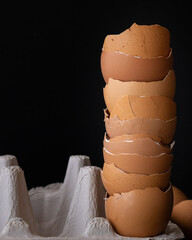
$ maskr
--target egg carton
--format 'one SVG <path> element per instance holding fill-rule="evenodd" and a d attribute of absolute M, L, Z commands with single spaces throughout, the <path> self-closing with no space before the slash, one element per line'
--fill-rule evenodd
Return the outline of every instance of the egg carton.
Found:
<path fill-rule="evenodd" d="M 124 237 L 117 235 L 105 217 L 104 202 L 105 191 L 101 179 L 100 172 L 100 168 L 95 166 L 91 166 L 89 157 L 81 155 L 70 156 L 64 182 L 51 184 L 45 187 L 41 187 L 33 188 L 28 192 L 23 170 L 18 165 L 16 157 L 10 155 L 0 156 L 0 240 L 13 239 L 27 239 L 34 240 L 38 239 L 55 240 L 75 240 L 102 239 L 106 240 L 121 239 L 141 239 L 137 238 Z M 155 237 L 142 239 L 156 239 L 166 240 L 181 239 L 184 237 L 177 225 L 170 222 L 163 234 Z"/>

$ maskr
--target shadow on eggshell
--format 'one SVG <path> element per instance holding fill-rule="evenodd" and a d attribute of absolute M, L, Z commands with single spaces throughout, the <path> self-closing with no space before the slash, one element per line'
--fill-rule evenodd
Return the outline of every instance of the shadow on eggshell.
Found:
<path fill-rule="evenodd" d="M 113 117 L 109 117 L 109 113 L 106 108 L 104 111 L 105 119 L 104 118 L 106 131 L 110 138 L 121 135 L 126 134 L 142 133 L 147 133 L 153 136 L 157 136 L 161 139 L 162 143 L 166 145 L 171 143 L 173 140 L 176 128 L 177 120 L 176 116 L 172 119 L 164 121 L 165 120 L 156 119 L 152 119 L 136 118 L 128 120 L 120 120 L 117 116 Z"/>
<path fill-rule="evenodd" d="M 111 224 L 117 233 L 123 236 L 136 237 L 150 237 L 158 235 L 163 232 L 167 225 L 171 216 L 173 197 L 171 183 L 168 188 L 165 192 L 157 187 L 152 187 L 146 188 L 142 190 L 138 189 L 129 192 L 125 192 L 120 194 L 116 193 L 112 196 L 105 199 L 105 208 L 106 216 L 108 220 Z"/>
<path fill-rule="evenodd" d="M 170 70 L 164 79 L 160 81 L 150 82 L 136 82 L 138 81 L 123 82 L 116 79 L 109 78 L 109 82 L 108 83 L 103 90 L 104 97 L 106 106 L 110 113 L 111 112 L 116 103 L 119 99 L 125 95 L 146 96 L 165 96 L 171 99 L 174 99 L 176 86 L 175 75 L 174 70 Z"/>
<path fill-rule="evenodd" d="M 140 133 L 139 135 L 138 133 L 136 138 L 134 138 L 135 134 L 131 135 L 124 134 L 120 136 L 117 136 L 113 138 L 108 138 L 105 133 L 103 144 L 105 149 L 113 154 L 130 153 L 148 156 L 155 156 L 164 153 L 170 154 L 172 152 L 173 144 L 170 146 L 165 146 L 154 140 L 153 137 L 145 133 Z M 131 140 L 131 136 L 133 136 L 132 138 Z"/>
<path fill-rule="evenodd" d="M 147 187 L 158 187 L 163 190 L 166 190 L 169 184 L 171 172 L 171 168 L 167 171 L 163 173 L 158 174 L 154 174 L 148 175 L 142 174 L 128 173 L 118 168 L 112 163 L 113 164 L 108 164 L 104 163 L 103 167 L 103 171 L 101 171 L 101 175 L 103 184 L 106 190 L 109 194 L 110 195 L 114 195 L 112 194 L 117 193 L 128 192 L 135 189 L 143 189 Z"/>
<path fill-rule="evenodd" d="M 162 154 L 155 156 L 145 156 L 137 154 L 122 153 L 120 154 L 113 154 L 109 152 L 104 148 L 103 149 L 103 155 L 105 163 L 110 164 L 112 163 L 123 171 L 128 172 L 142 174 L 149 174 L 162 173 L 168 171 L 168 170 L 171 166 L 173 158 L 173 154 L 162 153 Z"/>

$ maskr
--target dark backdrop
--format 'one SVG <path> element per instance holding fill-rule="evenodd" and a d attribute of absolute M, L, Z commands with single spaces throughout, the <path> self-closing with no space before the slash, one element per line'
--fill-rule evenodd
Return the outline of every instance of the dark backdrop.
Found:
<path fill-rule="evenodd" d="M 192 159 L 191 155 L 192 133 L 191 95 L 192 67 L 192 47 L 191 38 L 192 34 L 191 5 L 186 5 L 186 1 L 114 1 L 80 1 L 76 2 L 54 1 L 37 2 L 27 0 L 25 4 L 17 2 L 0 6 L 0 115 L 0 154 L 13 154 L 17 156 L 20 165 L 24 171 L 28 187 L 44 186 L 50 183 L 63 181 L 69 156 L 76 154 L 82 154 L 89 155 L 93 164 L 102 167 L 103 162 L 102 151 L 102 142 L 104 133 L 103 110 L 105 106 L 103 98 L 103 92 L 104 83 L 100 69 L 100 54 L 104 38 L 108 34 L 119 33 L 128 28 L 135 22 L 139 24 L 160 24 L 168 28 L 171 33 L 171 45 L 173 49 L 175 69 L 177 81 L 176 98 L 178 113 L 178 122 L 176 136 L 176 144 L 174 150 L 175 155 L 172 172 L 172 182 L 192 198 Z"/>

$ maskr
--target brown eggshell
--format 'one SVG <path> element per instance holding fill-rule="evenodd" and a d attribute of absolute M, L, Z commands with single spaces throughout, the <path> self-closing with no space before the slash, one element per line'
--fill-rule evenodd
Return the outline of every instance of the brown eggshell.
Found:
<path fill-rule="evenodd" d="M 167 56 L 169 52 L 170 44 L 170 34 L 169 30 L 161 26 L 156 24 L 152 25 L 139 25 L 135 23 L 134 23 L 130 28 L 119 34 L 115 35 L 108 35 L 105 39 L 103 46 L 103 50 L 106 51 L 119 51 L 127 54 L 134 55 L 146 58 L 147 57 Z"/>
<path fill-rule="evenodd" d="M 160 81 L 150 82 L 135 82 L 137 81 L 124 82 L 114 79 L 110 78 L 108 83 L 103 90 L 104 97 L 106 105 L 109 111 L 110 112 L 111 112 L 117 101 L 122 97 L 126 95 L 145 96 L 165 96 L 171 99 L 174 99 L 175 93 L 176 83 L 174 70 L 170 70 L 164 79 Z"/>
<path fill-rule="evenodd" d="M 110 164 L 112 163 L 119 168 L 126 172 L 142 174 L 149 174 L 162 173 L 168 171 L 171 166 L 173 158 L 173 154 L 169 154 L 163 153 L 159 155 L 155 156 L 146 156 L 135 154 L 128 154 L 124 153 L 118 154 L 113 154 L 109 152 L 104 148 L 103 149 L 103 155 L 105 163 Z"/>
<path fill-rule="evenodd" d="M 174 197 L 173 198 L 174 202 L 173 200 L 173 205 L 175 205 L 182 201 L 187 200 L 188 200 L 188 197 L 178 188 L 174 186 L 173 187 L 173 195 Z"/>
<path fill-rule="evenodd" d="M 108 164 L 104 163 L 103 170 L 102 172 L 101 170 L 101 175 L 104 187 L 109 194 L 110 195 L 114 195 L 112 194 L 117 193 L 128 192 L 135 189 L 143 189 L 147 187 L 158 187 L 164 190 L 168 187 L 171 173 L 171 169 L 170 169 L 164 173 L 158 174 L 153 174 L 149 175 L 141 174 L 128 173 L 118 168 L 112 163 L 113 164 Z"/>
<path fill-rule="evenodd" d="M 158 142 L 159 144 L 161 141 L 161 139 L 157 136 L 153 136 L 146 133 L 137 133 L 126 135 L 128 134 L 124 134 L 120 136 L 119 136 L 109 139 L 109 138 L 106 134 L 105 132 L 104 139 L 104 140 L 108 140 L 112 142 L 117 142 L 125 140 L 129 141 L 136 140 L 142 138 L 150 138 L 154 141 Z"/>
<path fill-rule="evenodd" d="M 172 204 L 173 200 L 172 189 L 171 185 L 165 192 L 156 187 L 152 188 L 146 188 L 142 190 L 137 189 L 132 191 L 119 194 L 117 193 L 105 199 L 105 207 L 106 217 L 115 230 L 119 235 L 133 237 L 150 237 L 158 235 L 162 233 L 168 224 L 172 209 Z"/>
<path fill-rule="evenodd" d="M 131 134 L 144 132 L 149 134 L 153 136 L 157 136 L 160 137 L 163 144 L 170 144 L 173 140 L 176 128 L 177 121 L 176 117 L 172 119 L 166 121 L 158 119 L 148 119 L 138 118 L 127 120 L 121 120 L 116 116 L 113 118 L 109 118 L 109 114 L 107 110 L 104 110 L 105 117 L 104 122 L 105 120 L 105 125 L 106 131 L 109 137 L 111 138 L 125 134 Z"/>
<path fill-rule="evenodd" d="M 162 56 L 149 58 L 143 58 L 122 53 L 123 52 L 112 52 L 102 51 L 100 63 L 101 63 L 101 69 L 103 77 L 106 83 L 108 83 L 109 78 L 117 79 L 121 81 L 141 81 L 146 82 L 157 81 L 162 80 L 173 67 L 173 60 L 172 51 L 170 48 L 170 52 L 167 58 Z"/>
<path fill-rule="evenodd" d="M 126 96 L 121 97 L 116 103 L 110 114 L 111 119 L 112 118 L 116 116 L 121 120 L 125 120 L 137 118 L 152 119 L 158 119 L 166 121 L 176 117 L 176 103 L 172 100 L 167 97 L 163 96 L 134 96 L 124 95 Z"/>
<path fill-rule="evenodd" d="M 129 141 L 130 141 L 142 138 L 150 138 L 155 141 L 159 143 L 161 142 L 161 139 L 157 136 L 152 136 L 146 133 L 136 133 L 132 134 L 129 135 L 125 134 L 124 134 L 121 136 L 115 137 L 110 139 L 111 142 L 119 142 L 121 140 L 125 139 Z M 109 139 L 106 135 L 106 133 L 104 137 L 107 137 L 105 138 Z"/>
<path fill-rule="evenodd" d="M 131 135 L 126 135 L 126 134 L 109 139 L 106 135 L 105 133 L 103 144 L 105 149 L 113 154 L 130 153 L 148 156 L 154 156 L 159 155 L 163 153 L 167 153 L 167 154 L 171 153 L 172 149 L 172 147 L 166 146 L 163 145 L 153 139 L 150 135 L 144 134 L 142 135 L 142 133 L 137 135 L 141 137 L 138 137 L 134 138 L 135 134 Z M 130 137 L 133 136 L 132 138 Z"/>
<path fill-rule="evenodd" d="M 172 215 L 171 216 L 171 220 L 179 226 L 183 232 L 187 239 L 192 239 L 192 200 L 185 200 L 183 201 L 182 201 L 173 207 Z"/>

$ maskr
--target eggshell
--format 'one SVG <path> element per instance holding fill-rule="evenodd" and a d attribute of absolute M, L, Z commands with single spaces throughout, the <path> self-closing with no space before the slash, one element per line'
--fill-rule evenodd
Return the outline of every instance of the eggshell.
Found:
<path fill-rule="evenodd" d="M 176 117 L 176 103 L 172 100 L 164 96 L 133 96 L 125 95 L 118 100 L 111 112 L 110 115 L 112 118 L 116 116 L 121 120 L 124 120 L 136 118 L 155 119 L 168 120 L 173 118 Z"/>
<path fill-rule="evenodd" d="M 109 78 L 117 79 L 121 81 L 142 81 L 146 82 L 157 81 L 162 80 L 173 67 L 173 60 L 172 49 L 170 49 L 170 54 L 166 57 L 161 56 L 149 58 L 143 58 L 131 55 L 125 54 L 121 52 L 114 51 L 110 52 L 102 51 L 101 55 L 101 59 L 100 61 L 102 74 L 105 81 L 107 84 Z"/>
<path fill-rule="evenodd" d="M 192 239 L 192 200 L 185 200 L 183 201 L 182 201 L 173 207 L 172 215 L 171 216 L 171 220 L 179 226 L 184 233 L 184 234 L 187 238 L 188 239 Z"/>
<path fill-rule="evenodd" d="M 156 24 L 154 25 L 137 25 L 135 22 L 130 28 L 119 34 L 115 35 L 108 35 L 105 39 L 103 47 L 104 52 L 105 51 L 119 51 L 127 54 L 145 57 L 167 56 L 169 52 L 170 44 L 170 34 L 169 30 L 161 26 Z"/>
<path fill-rule="evenodd" d="M 139 134 L 137 134 L 135 138 L 135 134 L 131 135 L 124 134 L 124 135 L 113 137 L 115 138 L 108 138 L 105 133 L 103 144 L 105 149 L 110 152 L 114 154 L 129 153 L 135 153 L 141 155 L 150 156 L 154 156 L 159 155 L 163 153 L 167 153 L 167 154 L 171 153 L 172 149 L 172 147 L 162 145 L 160 142 L 154 140 L 150 135 L 143 133 Z"/>
<path fill-rule="evenodd" d="M 108 83 L 103 90 L 104 97 L 106 105 L 109 111 L 110 112 L 111 112 L 114 106 L 119 99 L 125 95 L 146 96 L 165 96 L 171 99 L 174 99 L 176 86 L 175 75 L 174 70 L 170 70 L 164 79 L 160 81 L 150 82 L 135 82 L 137 81 L 124 82 L 114 79 L 110 78 Z"/>
<path fill-rule="evenodd" d="M 105 199 L 105 208 L 106 216 L 108 220 L 119 235 L 127 236 L 132 237 L 150 237 L 158 235 L 163 232 L 167 225 L 168 224 L 172 209 L 172 204 L 173 200 L 172 189 L 171 184 L 166 192 L 162 191 L 159 188 L 155 187 L 146 188 L 142 190 L 138 189 L 132 191 L 119 194 L 117 193 Z"/>
<path fill-rule="evenodd" d="M 175 186 L 171 187 L 173 188 L 173 205 L 175 205 L 182 201 L 187 200 L 188 200 L 188 197 L 183 193 L 185 192 L 183 192 L 178 188 Z"/>
<path fill-rule="evenodd" d="M 108 151 L 104 148 L 103 149 L 103 155 L 105 163 L 110 164 L 112 163 L 119 168 L 126 172 L 136 173 L 141 174 L 149 174 L 162 173 L 168 171 L 168 170 L 171 166 L 173 158 L 173 154 L 169 154 L 163 153 L 159 155 L 155 156 L 145 156 L 137 154 L 124 153 L 118 154 L 114 154 Z"/>
<path fill-rule="evenodd" d="M 160 137 L 163 144 L 170 144 L 173 140 L 176 128 L 177 121 L 176 117 L 172 119 L 164 121 L 165 120 L 155 119 L 151 119 L 137 118 L 126 120 L 120 120 L 117 116 L 113 117 L 109 117 L 109 113 L 106 109 L 104 110 L 105 120 L 104 118 L 106 131 L 110 138 L 121 135 L 126 134 L 131 134 L 144 132 L 149 134 L 153 136 L 157 136 Z"/>
<path fill-rule="evenodd" d="M 111 195 L 115 193 L 119 193 L 126 192 L 136 189 L 143 189 L 147 187 L 159 187 L 163 190 L 164 190 L 168 187 L 171 173 L 171 169 L 170 169 L 164 173 L 158 174 L 154 174 L 148 175 L 142 174 L 128 173 L 118 168 L 112 163 L 113 164 L 108 164 L 104 163 L 103 170 L 102 172 L 101 170 L 101 175 L 103 184 L 107 192 Z"/>

